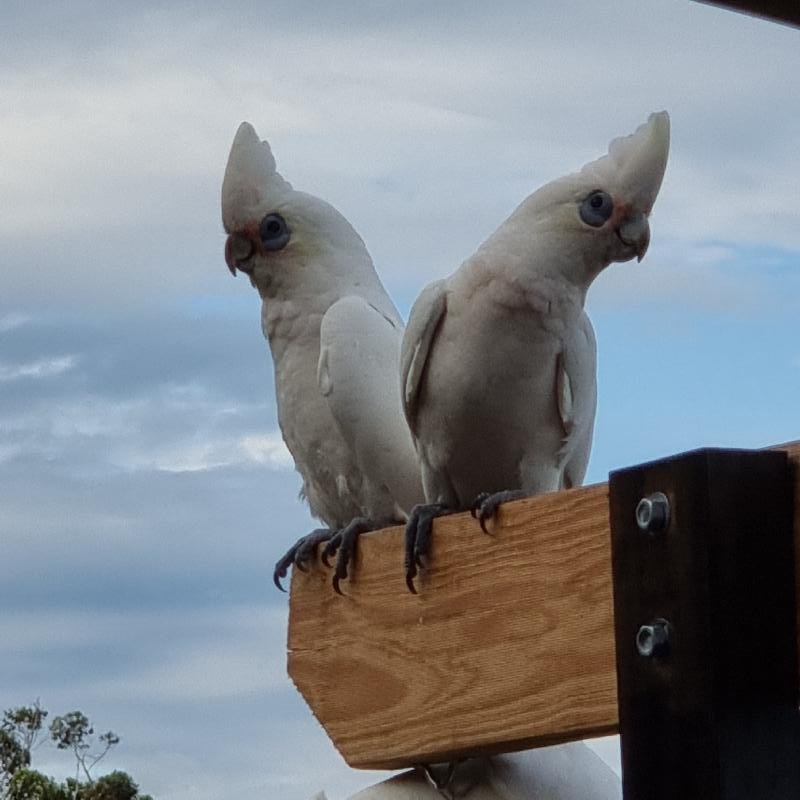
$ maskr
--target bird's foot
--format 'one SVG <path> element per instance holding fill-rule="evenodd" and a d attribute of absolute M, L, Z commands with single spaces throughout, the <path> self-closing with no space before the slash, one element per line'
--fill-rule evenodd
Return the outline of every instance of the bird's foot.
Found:
<path fill-rule="evenodd" d="M 332 582 L 334 590 L 341 595 L 340 582 L 348 577 L 348 567 L 355 562 L 356 548 L 356 543 L 361 534 L 384 526 L 384 522 L 372 520 L 361 517 L 356 517 L 346 526 L 336 531 L 328 541 L 322 553 L 321 557 L 326 566 L 332 566 L 329 560 L 333 555 L 337 555 Z"/>
<path fill-rule="evenodd" d="M 414 506 L 410 514 L 406 525 L 405 536 L 405 570 L 406 584 L 410 592 L 417 594 L 413 579 L 418 575 L 418 569 L 425 566 L 424 559 L 429 553 L 433 520 L 437 517 L 447 515 L 455 511 L 442 504 L 421 504 Z"/>
<path fill-rule="evenodd" d="M 453 800 L 456 796 L 456 792 L 452 790 L 452 786 L 456 771 L 461 761 L 453 761 L 444 766 L 444 771 L 442 775 L 437 775 L 432 765 L 424 764 L 417 765 L 417 769 L 421 770 L 428 784 L 447 800 Z"/>
<path fill-rule="evenodd" d="M 300 538 L 275 565 L 273 573 L 273 582 L 280 591 L 286 592 L 281 583 L 281 579 L 285 578 L 288 572 L 288 567 L 293 566 L 302 571 L 306 571 L 306 566 L 316 555 L 316 550 L 319 544 L 329 541 L 336 531 L 326 528 L 319 528 Z"/>
<path fill-rule="evenodd" d="M 494 519 L 498 509 L 501 504 L 526 497 L 526 493 L 520 490 L 507 490 L 494 493 L 482 492 L 475 499 L 470 508 L 470 512 L 473 518 L 478 519 L 481 528 L 485 533 L 489 534 L 486 525 L 487 520 Z"/>

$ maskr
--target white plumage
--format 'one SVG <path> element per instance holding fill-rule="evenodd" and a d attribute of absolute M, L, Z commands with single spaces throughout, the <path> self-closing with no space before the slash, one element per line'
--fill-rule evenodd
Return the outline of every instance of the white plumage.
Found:
<path fill-rule="evenodd" d="M 591 750 L 581 743 L 577 742 L 488 758 L 470 760 L 458 767 L 447 795 L 443 795 L 430 785 L 420 771 L 406 772 L 357 793 L 349 800 L 440 800 L 444 796 L 452 796 L 462 800 L 622 800 L 621 782 L 614 772 Z M 313 800 L 326 800 L 325 792 L 319 792 Z"/>
<path fill-rule="evenodd" d="M 666 112 L 655 114 L 632 135 L 612 141 L 608 154 L 572 174 L 549 183 L 527 198 L 454 274 L 425 288 L 413 307 L 402 345 L 401 370 L 404 410 L 418 449 L 428 508 L 417 509 L 409 523 L 408 587 L 427 549 L 431 518 L 445 511 L 469 508 L 480 493 L 500 493 L 479 503 L 481 522 L 492 515 L 501 500 L 578 485 L 583 481 L 590 453 L 596 405 L 595 335 L 583 306 L 591 282 L 609 263 L 643 256 L 649 243 L 648 218 L 663 179 L 669 147 L 669 119 Z"/>
<path fill-rule="evenodd" d="M 262 329 L 272 352 L 279 423 L 285 442 L 303 479 L 303 491 L 313 514 L 333 531 L 345 528 L 355 517 L 367 520 L 362 526 L 403 520 L 408 509 L 423 498 L 412 438 L 404 421 L 398 384 L 399 354 L 403 325 L 376 272 L 365 244 L 347 220 L 328 203 L 294 189 L 278 172 L 268 143 L 260 141 L 251 124 L 241 123 L 231 149 L 222 188 L 222 219 L 227 233 L 226 260 L 232 272 L 245 271 L 262 298 Z M 289 560 L 309 558 L 314 549 L 295 548 Z M 337 581 L 345 574 L 347 551 L 337 566 Z"/>

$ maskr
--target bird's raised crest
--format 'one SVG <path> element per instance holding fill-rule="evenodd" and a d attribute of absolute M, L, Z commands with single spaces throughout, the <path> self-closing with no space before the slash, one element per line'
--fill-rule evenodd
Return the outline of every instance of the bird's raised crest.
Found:
<path fill-rule="evenodd" d="M 277 172 L 275 159 L 267 141 L 261 141 L 252 125 L 242 121 L 234 138 L 225 171 L 222 188 L 222 218 L 226 231 L 230 233 L 263 214 L 283 195 L 292 190 L 291 185 Z"/>
<path fill-rule="evenodd" d="M 651 113 L 647 121 L 629 135 L 613 139 L 610 144 L 606 155 L 583 166 L 579 175 L 597 183 L 598 188 L 607 185 L 611 179 L 616 190 L 643 212 L 649 214 L 657 196 L 662 182 L 668 158 L 670 139 L 670 119 L 666 111 Z"/>

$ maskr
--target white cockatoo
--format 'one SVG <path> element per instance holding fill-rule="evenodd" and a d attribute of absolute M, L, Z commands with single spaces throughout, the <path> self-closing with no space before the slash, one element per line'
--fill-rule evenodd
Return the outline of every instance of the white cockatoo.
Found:
<path fill-rule="evenodd" d="M 261 326 L 273 357 L 278 418 L 283 437 L 303 481 L 303 492 L 313 514 L 327 525 L 298 541 L 277 564 L 273 578 L 278 588 L 290 564 L 302 567 L 314 556 L 318 543 L 327 542 L 323 559 L 340 550 L 333 579 L 337 592 L 360 532 L 406 520 L 406 512 L 423 498 L 417 456 L 403 415 L 398 382 L 402 321 L 378 277 L 364 242 L 342 214 L 325 201 L 296 190 L 279 175 L 268 143 L 260 141 L 253 127 L 245 122 L 240 125 L 233 142 L 222 185 L 222 218 L 226 233 L 225 258 L 231 272 L 244 271 L 262 298 Z"/>
<path fill-rule="evenodd" d="M 428 550 L 432 518 L 451 511 L 473 509 L 483 527 L 501 502 L 522 496 L 577 486 L 583 481 L 590 453 L 596 405 L 596 349 L 593 329 L 583 307 L 590 284 L 608 264 L 643 257 L 651 240 L 648 219 L 663 179 L 669 148 L 669 118 L 667 112 L 654 113 L 633 135 L 612 140 L 607 154 L 576 172 L 547 184 L 524 200 L 503 224 L 451 276 L 426 286 L 412 309 L 402 345 L 401 376 L 404 409 L 420 458 L 426 505 L 416 507 L 409 518 L 406 540 L 406 578 L 409 590 Z"/>
<path fill-rule="evenodd" d="M 460 800 L 622 800 L 622 787 L 619 778 L 596 753 L 580 742 L 576 742 L 517 753 L 469 760 L 457 766 L 451 777 L 447 768 L 441 767 L 427 777 L 422 769 L 405 772 L 357 793 L 349 800 L 439 800 L 443 797 L 451 797 Z M 326 800 L 325 792 L 319 792 L 312 800 Z"/>

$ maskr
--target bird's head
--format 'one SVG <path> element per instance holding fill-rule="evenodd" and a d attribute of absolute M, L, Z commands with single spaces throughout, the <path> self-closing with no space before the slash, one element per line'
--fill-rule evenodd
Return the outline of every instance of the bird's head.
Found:
<path fill-rule="evenodd" d="M 323 292 L 326 285 L 347 274 L 357 272 L 359 263 L 372 270 L 372 262 L 361 239 L 346 219 L 334 208 L 323 200 L 295 190 L 278 172 L 269 144 L 259 139 L 252 125 L 244 121 L 238 128 L 232 145 L 222 185 L 222 220 L 227 237 L 225 245 L 225 260 L 231 273 L 244 272 L 264 297 L 301 285 Z"/>
<path fill-rule="evenodd" d="M 590 281 L 605 267 L 612 262 L 628 261 L 635 257 L 641 261 L 648 248 L 650 240 L 649 217 L 662 182 L 668 157 L 670 132 L 669 116 L 665 110 L 654 114 L 631 135 L 615 139 L 610 143 L 607 154 L 587 164 L 579 171 L 549 183 L 530 196 L 518 209 L 523 219 L 532 220 L 537 238 L 553 236 L 555 242 L 562 242 L 567 246 L 558 250 L 567 254 L 571 267 L 581 271 L 573 277 Z"/>

